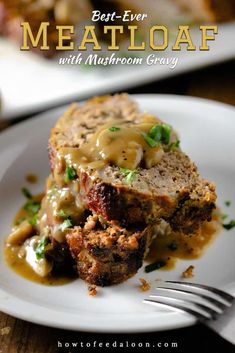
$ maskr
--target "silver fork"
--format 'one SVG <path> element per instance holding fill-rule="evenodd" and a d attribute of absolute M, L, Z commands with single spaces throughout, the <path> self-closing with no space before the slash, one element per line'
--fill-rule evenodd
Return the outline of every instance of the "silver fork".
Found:
<path fill-rule="evenodd" d="M 150 294 L 150 299 L 144 299 L 143 303 L 169 309 L 175 311 L 185 312 L 193 316 L 198 320 L 216 332 L 222 337 L 229 341 L 230 343 L 235 344 L 235 297 L 221 290 L 209 286 L 187 282 L 171 281 L 165 281 L 156 288 L 157 294 Z"/>

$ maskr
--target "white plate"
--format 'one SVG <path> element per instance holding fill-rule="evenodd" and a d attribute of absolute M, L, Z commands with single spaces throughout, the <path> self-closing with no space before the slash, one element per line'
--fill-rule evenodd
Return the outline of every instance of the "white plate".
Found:
<path fill-rule="evenodd" d="M 26 320 L 45 325 L 69 329 L 102 332 L 139 332 L 164 330 L 191 325 L 196 321 L 190 316 L 185 314 L 160 311 L 146 305 L 142 304 L 142 299 L 147 297 L 151 292 L 140 292 L 138 278 L 143 277 L 152 284 L 152 292 L 157 283 L 156 278 L 172 280 L 178 280 L 182 271 L 190 264 L 195 265 L 195 276 L 192 281 L 213 285 L 235 294 L 235 231 L 222 232 L 201 259 L 192 261 L 178 261 L 176 268 L 171 271 L 156 271 L 146 275 L 141 269 L 135 277 L 120 285 L 99 289 L 97 297 L 90 297 L 87 293 L 87 285 L 81 280 L 61 286 L 48 287 L 34 283 L 20 277 L 9 269 L 4 263 L 2 251 L 0 253 L 0 309 L 9 314 Z M 232 206 L 225 210 L 234 219 L 235 209 L 234 176 L 235 172 L 235 109 L 229 106 L 205 100 L 184 97 L 164 95 L 139 95 L 135 97 L 143 109 L 157 115 L 175 127 L 179 131 L 183 148 L 198 165 L 203 175 L 216 182 L 218 195 L 218 203 L 223 209 L 225 200 L 232 200 Z M 13 216 L 24 200 L 20 190 L 25 184 L 25 174 L 34 173 L 40 177 L 40 184 L 32 188 L 34 192 L 39 192 L 43 187 L 45 178 L 49 171 L 47 153 L 46 149 L 49 130 L 66 107 L 49 111 L 29 121 L 20 124 L 1 134 L 0 139 L 0 221 L 1 250 L 3 249 L 4 238 L 9 231 Z"/>
<path fill-rule="evenodd" d="M 149 51 L 144 53 L 145 57 L 153 53 L 157 58 L 166 57 L 170 58 L 175 57 L 179 58 L 178 64 L 174 69 L 170 69 L 168 65 L 158 65 L 148 66 L 145 62 L 141 65 L 113 65 L 110 67 L 91 67 L 84 69 L 78 65 L 70 66 L 62 66 L 58 64 L 58 59 L 50 60 L 46 60 L 35 55 L 30 52 L 21 52 L 18 46 L 15 46 L 4 39 L 0 39 L 0 88 L 2 100 L 2 117 L 7 118 L 16 117 L 23 114 L 29 114 L 61 104 L 74 99 L 77 100 L 86 98 L 92 95 L 113 92 L 171 76 L 194 69 L 202 67 L 230 59 L 235 57 L 235 46 L 231 44 L 234 42 L 235 23 L 219 24 L 219 31 L 215 41 L 209 43 L 210 47 L 209 51 L 199 51 L 198 48 L 201 43 L 200 32 L 198 26 L 192 29 L 192 36 L 198 50 L 192 52 L 183 50 L 182 52 L 171 51 L 171 44 L 166 52 L 159 52 Z M 72 54 L 77 55 L 78 51 Z M 70 56 L 70 52 L 65 55 Z"/>

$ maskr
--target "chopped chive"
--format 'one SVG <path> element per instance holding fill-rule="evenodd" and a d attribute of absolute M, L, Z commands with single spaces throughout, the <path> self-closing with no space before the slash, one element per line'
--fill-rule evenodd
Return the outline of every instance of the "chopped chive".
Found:
<path fill-rule="evenodd" d="M 170 141 L 171 127 L 170 125 L 166 124 L 162 124 L 161 127 L 162 125 L 162 130 L 161 134 L 162 134 L 161 140 L 164 144 L 168 145 Z"/>
<path fill-rule="evenodd" d="M 158 142 L 156 141 L 151 137 L 147 134 L 145 133 L 141 133 L 141 135 L 144 139 L 147 144 L 152 148 L 156 147 L 158 144 Z"/>
<path fill-rule="evenodd" d="M 36 225 L 37 223 L 38 218 L 38 214 L 36 213 L 32 218 L 28 219 L 28 223 L 32 225 Z"/>
<path fill-rule="evenodd" d="M 137 171 L 135 170 L 131 170 L 127 168 L 123 168 L 121 167 L 120 169 L 121 173 L 125 175 L 125 180 L 127 183 L 131 183 L 134 179 L 137 173 Z"/>
<path fill-rule="evenodd" d="M 145 272 L 148 273 L 159 269 L 165 266 L 166 264 L 166 262 L 161 260 L 156 262 L 155 262 L 146 266 L 145 267 Z"/>
<path fill-rule="evenodd" d="M 170 144 L 170 147 L 169 145 L 170 150 L 174 151 L 176 149 L 180 147 L 180 140 L 176 140 L 178 141 L 174 141 L 174 142 Z"/>
<path fill-rule="evenodd" d="M 63 232 L 65 229 L 70 228 L 73 226 L 71 219 L 67 218 L 69 219 L 64 220 L 64 222 L 60 225 L 59 229 Z"/>
<path fill-rule="evenodd" d="M 149 131 L 148 135 L 157 142 L 160 142 L 162 137 L 162 126 L 159 124 L 155 124 Z"/>
<path fill-rule="evenodd" d="M 70 166 L 67 166 L 65 172 L 64 182 L 65 181 L 67 183 L 72 180 L 76 178 L 77 176 L 76 169 L 75 171 L 74 167 Z"/>
<path fill-rule="evenodd" d="M 230 230 L 235 227 L 235 220 L 231 220 L 229 223 L 225 224 L 223 224 L 223 228 L 227 229 L 225 230 Z"/>
<path fill-rule="evenodd" d="M 65 212 L 64 213 L 64 209 L 63 211 L 62 209 L 58 211 L 57 214 L 58 216 L 62 218 L 66 218 L 67 216 Z"/>
<path fill-rule="evenodd" d="M 171 127 L 170 125 L 166 124 L 156 124 L 152 126 L 148 133 L 143 133 L 141 134 L 150 147 L 154 148 L 155 147 L 160 143 L 162 143 L 168 145 L 170 141 Z"/>
<path fill-rule="evenodd" d="M 125 179 L 127 183 L 131 183 L 134 179 L 136 174 L 135 171 L 133 171 L 129 173 L 128 174 Z"/>
<path fill-rule="evenodd" d="M 43 237 L 39 242 L 37 247 L 35 251 L 37 260 L 39 260 L 45 257 L 45 248 L 46 246 L 49 242 L 49 238 L 47 237 Z"/>
<path fill-rule="evenodd" d="M 31 193 L 27 188 L 23 187 L 21 190 L 24 196 L 28 199 L 32 199 L 32 194 Z"/>
<path fill-rule="evenodd" d="M 28 212 L 31 212 L 29 213 L 34 214 L 38 212 L 40 208 L 41 207 L 40 202 L 32 200 L 29 200 L 24 206 L 23 208 Z"/>
<path fill-rule="evenodd" d="M 224 203 L 228 208 L 231 204 L 231 201 L 229 200 L 225 201 Z"/>
<path fill-rule="evenodd" d="M 109 128 L 109 131 L 114 132 L 121 130 L 121 128 L 113 126 Z"/>

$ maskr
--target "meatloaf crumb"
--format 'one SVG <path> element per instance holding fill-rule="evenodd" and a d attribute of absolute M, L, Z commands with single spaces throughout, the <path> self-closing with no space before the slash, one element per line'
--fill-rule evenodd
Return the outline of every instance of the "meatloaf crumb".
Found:
<path fill-rule="evenodd" d="M 186 270 L 182 272 L 182 277 L 185 278 L 192 278 L 194 275 L 194 266 L 190 265 Z"/>
<path fill-rule="evenodd" d="M 144 292 L 149 290 L 151 287 L 151 285 L 143 278 L 139 278 L 140 284 L 141 282 L 140 289 L 140 290 Z"/>
<path fill-rule="evenodd" d="M 89 285 L 88 288 L 88 292 L 90 296 L 96 296 L 97 294 L 97 290 L 96 285 Z"/>

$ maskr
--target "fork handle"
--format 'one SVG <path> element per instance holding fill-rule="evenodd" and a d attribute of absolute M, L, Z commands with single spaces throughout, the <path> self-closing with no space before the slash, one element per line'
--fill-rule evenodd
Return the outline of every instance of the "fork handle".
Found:
<path fill-rule="evenodd" d="M 235 302 L 230 309 L 229 307 L 227 311 L 222 315 L 221 315 L 214 321 L 209 321 L 204 324 L 214 331 L 222 337 L 234 345 L 235 345 Z"/>

